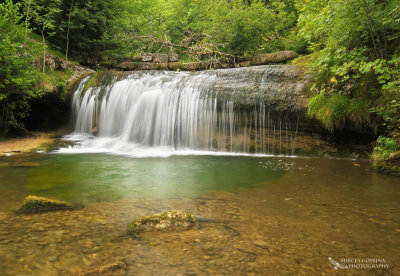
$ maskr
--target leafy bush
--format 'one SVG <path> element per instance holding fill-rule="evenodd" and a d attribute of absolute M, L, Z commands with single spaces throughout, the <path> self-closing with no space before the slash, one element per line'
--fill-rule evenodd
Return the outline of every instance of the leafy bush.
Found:
<path fill-rule="evenodd" d="M 32 65 L 35 59 L 27 44 L 26 35 L 27 29 L 20 23 L 23 16 L 19 13 L 20 5 L 14 3 L 10 0 L 0 4 L 0 97 L 0 138 L 14 132 L 25 130 L 22 121 L 26 116 L 29 109 L 29 99 L 35 96 L 35 90 L 32 89 L 36 79 L 36 75 Z"/>
<path fill-rule="evenodd" d="M 300 13 L 298 24 L 300 38 L 308 40 L 309 50 L 313 52 L 308 64 L 308 70 L 312 73 L 314 85 L 311 89 L 312 95 L 318 94 L 309 103 L 309 116 L 317 118 L 331 131 L 343 128 L 345 124 L 350 123 L 356 127 L 372 126 L 374 130 L 378 129 L 379 120 L 372 120 L 374 114 L 379 117 L 390 136 L 394 136 L 394 129 L 398 130 L 400 125 L 397 102 L 399 98 L 400 62 L 395 50 L 400 48 L 400 26 L 393 15 L 393 11 L 399 8 L 398 1 L 392 0 L 384 1 L 332 0 L 334 1 L 317 0 L 313 1 L 305 1 L 303 5 L 298 5 Z"/>
<path fill-rule="evenodd" d="M 397 151 L 399 147 L 394 139 L 390 137 L 385 137 L 381 136 L 377 139 L 377 143 L 375 148 L 374 146 L 374 152 L 373 154 L 374 158 L 383 160 L 387 158 L 393 153 Z"/>

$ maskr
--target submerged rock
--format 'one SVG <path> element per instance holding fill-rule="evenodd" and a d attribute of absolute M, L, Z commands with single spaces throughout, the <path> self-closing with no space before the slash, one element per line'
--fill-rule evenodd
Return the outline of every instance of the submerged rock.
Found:
<path fill-rule="evenodd" d="M 154 231 L 160 231 L 183 230 L 192 228 L 197 225 L 197 220 L 193 215 L 189 213 L 177 212 L 169 211 L 142 217 L 135 220 L 128 225 L 128 232 L 132 234 L 141 232 Z"/>
<path fill-rule="evenodd" d="M 15 168 L 20 168 L 35 167 L 39 167 L 40 165 L 40 163 L 38 162 L 14 162 L 16 163 L 12 163 L 8 166 Z"/>
<path fill-rule="evenodd" d="M 82 274 L 80 275 L 85 276 L 106 275 L 125 275 L 127 266 L 123 259 L 124 258 L 118 258 L 101 266 L 93 269 L 89 271 Z"/>
<path fill-rule="evenodd" d="M 22 206 L 19 210 L 19 212 L 27 213 L 38 212 L 49 211 L 67 209 L 75 209 L 79 207 L 66 202 L 50 199 L 42 197 L 32 196 L 31 195 L 26 197 Z"/>

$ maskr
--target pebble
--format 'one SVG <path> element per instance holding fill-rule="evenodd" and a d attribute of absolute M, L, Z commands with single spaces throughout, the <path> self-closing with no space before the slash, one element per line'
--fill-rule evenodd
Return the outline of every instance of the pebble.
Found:
<path fill-rule="evenodd" d="M 51 262 L 54 262 L 58 260 L 59 259 L 55 256 L 51 256 L 47 257 L 47 260 Z"/>
<path fill-rule="evenodd" d="M 202 257 L 204 258 L 202 259 L 207 260 L 211 260 L 212 259 L 211 256 L 206 255 Z"/>

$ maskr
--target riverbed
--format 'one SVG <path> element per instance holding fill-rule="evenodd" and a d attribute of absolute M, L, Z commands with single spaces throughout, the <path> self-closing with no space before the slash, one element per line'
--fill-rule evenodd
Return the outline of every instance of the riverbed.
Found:
<path fill-rule="evenodd" d="M 126 268 L 117 272 L 128 275 L 326 275 L 343 273 L 354 275 L 399 275 L 400 251 L 400 195 L 399 178 L 374 173 L 369 162 L 364 160 L 271 156 L 258 157 L 244 156 L 175 156 L 160 158 L 134 158 L 104 154 L 81 154 L 37 153 L 13 157 L 3 157 L 0 162 L 0 275 L 77 275 L 122 256 Z M 199 227 L 188 231 L 144 234 L 135 237 L 127 234 L 127 224 L 137 217 L 167 210 L 175 210 L 193 213 L 199 220 Z M 84 204 L 84 209 L 34 214 L 20 214 L 16 212 L 28 193 Z M 351 259 L 371 259 L 378 260 L 386 266 L 377 269 L 356 267 L 335 269 L 329 258 L 344 265 L 343 261 Z"/>

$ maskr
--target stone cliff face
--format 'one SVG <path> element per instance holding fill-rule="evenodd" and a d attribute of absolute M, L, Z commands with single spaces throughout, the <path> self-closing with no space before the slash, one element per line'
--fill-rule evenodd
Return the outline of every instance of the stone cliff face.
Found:
<path fill-rule="evenodd" d="M 283 117 L 287 120 L 291 120 L 291 125 L 298 125 L 299 129 L 316 132 L 327 132 L 318 122 L 307 118 L 306 114 L 308 101 L 304 95 L 304 91 L 310 77 L 300 69 L 294 65 L 262 65 L 255 66 L 188 72 L 181 72 L 161 71 L 157 70 L 151 71 L 126 71 L 122 73 L 114 71 L 108 71 L 102 79 L 108 79 L 109 84 L 111 78 L 115 81 L 127 78 L 139 79 L 145 76 L 154 75 L 155 78 L 161 74 L 167 74 L 169 78 L 181 78 L 182 75 L 188 78 L 206 77 L 201 86 L 202 93 L 215 93 L 219 102 L 223 102 L 230 99 L 234 104 L 234 108 L 243 111 L 251 112 L 257 104 L 261 103 L 266 106 L 266 111 L 275 117 Z M 99 83 L 105 83 L 100 80 Z"/>
<path fill-rule="evenodd" d="M 225 69 L 210 71 L 215 77 L 214 81 L 209 88 L 218 91 L 223 95 L 228 96 L 232 96 L 235 102 L 244 106 L 252 106 L 256 100 L 261 100 L 274 111 L 280 112 L 285 111 L 292 111 L 294 112 L 303 110 L 307 105 L 307 101 L 303 96 L 303 92 L 308 79 L 307 75 L 302 72 L 294 65 L 266 65 L 262 66 L 258 66 L 230 69 Z"/>

